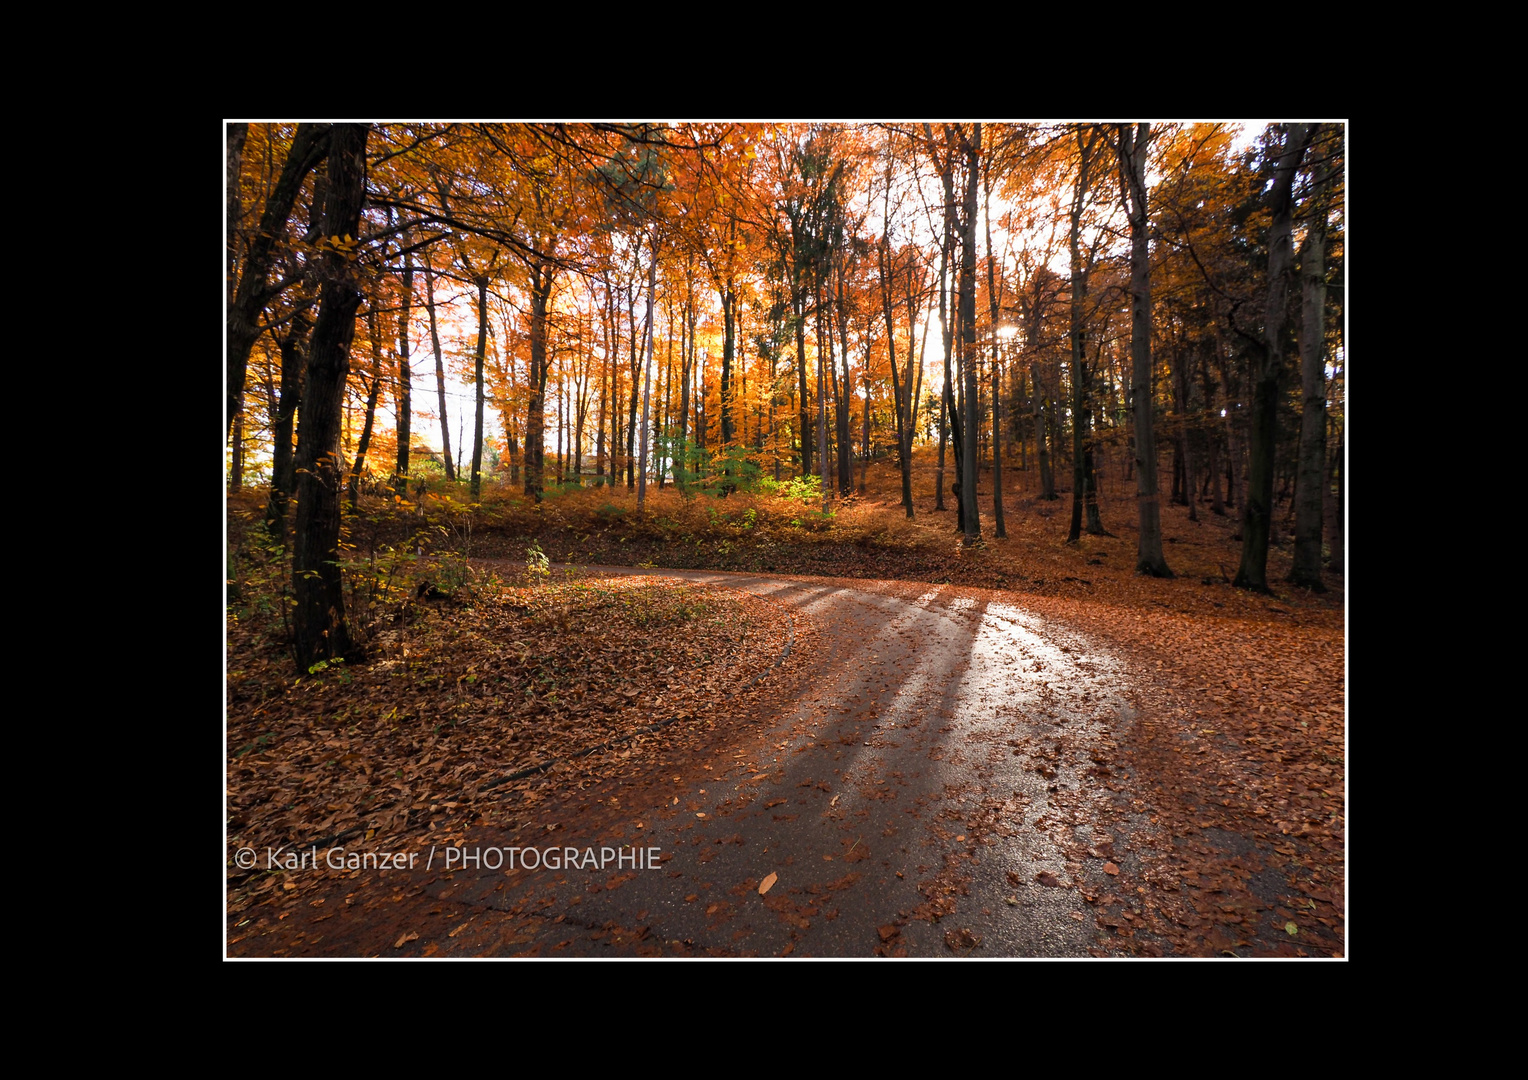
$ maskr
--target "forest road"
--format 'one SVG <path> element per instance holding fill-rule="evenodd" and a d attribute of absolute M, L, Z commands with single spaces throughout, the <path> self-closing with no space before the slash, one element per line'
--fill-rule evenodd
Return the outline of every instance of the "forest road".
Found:
<path fill-rule="evenodd" d="M 619 793 L 616 827 L 606 803 L 600 829 L 567 819 L 545 835 L 497 840 L 477 830 L 465 847 L 494 843 L 568 848 L 661 849 L 657 870 L 609 862 L 599 869 L 457 869 L 437 897 L 487 916 L 449 942 L 441 938 L 439 955 L 515 955 L 1078 956 L 1103 943 L 1075 884 L 1104 884 L 1102 859 L 1068 863 L 1063 849 L 1114 840 L 1094 833 L 1089 806 L 1108 795 L 1096 780 L 1098 743 L 1132 724 L 1124 661 L 1103 644 L 985 591 L 949 586 L 655 569 L 652 574 L 736 588 L 776 600 L 821 629 L 787 661 L 808 670 L 810 680 L 759 722 L 722 737 L 712 752 L 654 786 Z M 495 933 L 488 908 L 518 914 Z M 610 567 L 592 570 L 630 575 L 644 571 Z"/>

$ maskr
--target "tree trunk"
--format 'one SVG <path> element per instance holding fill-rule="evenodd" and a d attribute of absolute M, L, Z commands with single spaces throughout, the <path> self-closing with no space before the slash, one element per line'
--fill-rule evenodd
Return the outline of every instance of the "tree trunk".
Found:
<path fill-rule="evenodd" d="M 865 393 L 861 446 L 862 456 L 860 481 L 858 487 L 858 494 L 863 497 L 866 493 L 868 466 L 870 458 L 870 448 L 871 426 L 870 407 L 871 397 L 869 336 L 867 332 L 862 374 Z"/>
<path fill-rule="evenodd" d="M 816 290 L 817 300 L 818 378 L 817 383 L 818 405 L 817 430 L 818 444 L 818 456 L 821 467 L 822 512 L 826 515 L 831 505 L 831 488 L 827 466 L 828 460 L 826 414 L 826 396 L 827 390 L 825 365 L 831 364 L 831 351 L 825 357 L 824 338 L 824 305 L 820 279 Z"/>
<path fill-rule="evenodd" d="M 541 501 L 544 491 L 544 423 L 545 389 L 547 378 L 547 325 L 550 297 L 554 280 L 554 268 L 546 260 L 533 260 L 530 265 L 531 303 L 529 394 L 524 457 L 525 467 L 525 493 L 537 503 Z"/>
<path fill-rule="evenodd" d="M 1131 274 L 1130 281 L 1132 321 L 1131 344 L 1132 366 L 1130 394 L 1134 424 L 1135 458 L 1139 520 L 1137 571 L 1155 577 L 1173 577 L 1162 550 L 1156 443 L 1154 433 L 1152 366 L 1150 334 L 1151 305 L 1148 251 L 1148 220 L 1146 172 L 1150 127 L 1142 122 L 1132 131 L 1129 125 L 1119 125 L 1119 162 L 1122 193 L 1131 225 Z"/>
<path fill-rule="evenodd" d="M 1339 432 L 1335 458 L 1335 464 L 1337 472 L 1337 492 L 1333 518 L 1333 525 L 1329 569 L 1332 574 L 1340 576 L 1345 573 L 1345 480 L 1346 468 L 1343 450 L 1345 426 Z"/>
<path fill-rule="evenodd" d="M 984 195 L 984 219 L 987 254 L 990 327 L 992 354 L 992 439 L 994 518 L 995 535 L 999 538 L 1006 538 L 1002 484 L 1002 414 L 1001 367 L 999 353 L 999 331 L 1001 319 L 1001 298 L 1000 285 L 996 271 L 996 259 L 992 246 L 990 222 L 990 168 L 985 168 L 986 184 Z"/>
<path fill-rule="evenodd" d="M 1085 507 L 1089 535 L 1100 535 L 1104 533 L 1097 507 L 1092 464 L 1091 425 L 1091 398 L 1085 344 L 1086 334 L 1084 305 L 1087 297 L 1091 258 L 1085 264 L 1081 253 L 1081 220 L 1087 201 L 1089 176 L 1099 135 L 1095 128 L 1087 132 L 1078 128 L 1079 169 L 1070 216 L 1069 246 L 1071 279 L 1070 298 L 1070 329 L 1073 417 L 1073 492 L 1071 521 L 1067 540 L 1074 543 L 1080 538 Z"/>
<path fill-rule="evenodd" d="M 227 387 L 225 433 L 228 429 L 243 397 L 250 350 L 262 331 L 260 315 L 265 306 L 281 289 L 268 281 L 278 242 L 286 233 L 286 223 L 307 176 L 329 150 L 330 126 L 325 124 L 299 124 L 280 175 L 267 200 L 259 225 L 250 241 L 227 314 Z"/>
<path fill-rule="evenodd" d="M 895 347 L 895 324 L 892 293 L 894 273 L 892 267 L 888 229 L 884 230 L 881 243 L 880 274 L 883 315 L 887 330 L 887 348 L 893 388 L 899 470 L 901 474 L 902 502 L 907 518 L 915 517 L 911 488 L 910 441 L 907 434 L 910 423 L 908 405 L 912 392 L 910 380 L 899 380 Z M 909 377 L 911 374 L 911 357 L 913 342 L 909 340 Z M 888 181 L 887 204 L 889 208 L 890 185 Z"/>
<path fill-rule="evenodd" d="M 1181 431 L 1183 463 L 1185 477 L 1184 490 L 1189 522 L 1198 522 L 1197 459 L 1195 451 L 1191 396 L 1192 384 L 1188 368 L 1190 362 L 1181 343 L 1175 342 L 1172 354 L 1172 373 L 1176 381 L 1176 392 L 1179 426 Z"/>
<path fill-rule="evenodd" d="M 299 674 L 305 674 L 318 662 L 356 654 L 345 617 L 339 546 L 341 522 L 339 440 L 350 349 L 361 297 L 351 256 L 332 247 L 320 259 L 321 301 L 308 356 L 307 377 L 297 451 L 297 504 L 293 570 L 295 656 Z M 358 236 L 365 193 L 367 125 L 337 124 L 331 133 L 324 237 Z"/>
<path fill-rule="evenodd" d="M 382 352 L 379 331 L 379 321 L 374 309 L 368 313 L 368 325 L 372 358 L 372 377 L 367 393 L 366 412 L 362 432 L 351 468 L 348 489 L 349 504 L 352 512 L 357 509 L 360 481 L 374 428 L 376 408 L 383 380 Z"/>
<path fill-rule="evenodd" d="M 231 494 L 242 490 L 244 457 L 243 405 L 234 413 L 233 430 L 231 441 L 231 462 L 228 487 Z"/>
<path fill-rule="evenodd" d="M 1299 449 L 1294 557 L 1290 582 L 1320 593 L 1326 591 L 1321 579 L 1324 494 L 1326 490 L 1326 430 L 1325 325 L 1327 200 L 1325 190 L 1331 179 L 1332 169 L 1329 165 L 1316 180 L 1317 189 L 1299 259 L 1302 284 L 1302 319 L 1298 343 L 1301 359 L 1303 405 Z"/>
<path fill-rule="evenodd" d="M 841 497 L 853 494 L 852 464 L 851 411 L 850 405 L 851 387 L 847 330 L 847 299 L 845 295 L 845 253 L 841 251 L 837 255 L 833 306 L 837 321 L 837 339 L 843 377 L 834 376 L 835 426 L 838 473 L 838 486 Z"/>
<path fill-rule="evenodd" d="M 1211 413 L 1205 427 L 1205 440 L 1207 452 L 1210 486 L 1211 512 L 1219 516 L 1225 516 L 1226 508 L 1222 487 L 1221 466 L 1219 458 L 1219 444 L 1213 420 L 1214 402 L 1214 386 L 1211 379 L 1206 351 L 1213 346 L 1213 341 L 1203 341 L 1199 348 L 1201 385 L 1206 409 Z"/>
<path fill-rule="evenodd" d="M 981 540 L 977 495 L 978 433 L 979 426 L 975 299 L 976 286 L 977 208 L 982 131 L 981 123 L 976 123 L 971 137 L 961 136 L 966 158 L 967 181 L 964 199 L 959 295 L 962 338 L 961 362 L 964 381 L 964 452 L 962 466 L 963 543 L 968 547 Z"/>
<path fill-rule="evenodd" d="M 411 309 L 413 294 L 413 270 L 412 253 L 407 250 L 409 244 L 408 233 L 401 241 L 405 249 L 403 258 L 401 310 L 398 317 L 398 389 L 395 401 L 396 415 L 397 447 L 394 488 L 400 498 L 406 496 L 410 468 L 412 407 L 411 402 L 412 373 L 410 356 L 411 350 Z"/>
<path fill-rule="evenodd" d="M 478 275 L 475 280 L 478 296 L 478 330 L 474 369 L 474 445 L 471 461 L 470 486 L 472 503 L 479 503 L 481 499 L 481 468 L 483 453 L 486 349 L 487 337 L 487 275 Z"/>
<path fill-rule="evenodd" d="M 433 282 L 433 269 L 431 260 L 427 252 L 424 262 L 427 310 L 434 356 L 442 446 L 442 457 L 447 478 L 454 483 L 456 475 L 452 453 L 444 376 L 443 355 L 438 330 Z"/>
<path fill-rule="evenodd" d="M 655 235 L 653 239 L 648 283 L 644 357 L 640 456 L 637 474 L 638 515 L 644 510 L 649 438 L 651 373 L 653 350 L 654 320 L 654 305 L 658 257 L 657 240 Z"/>
<path fill-rule="evenodd" d="M 225 238 L 228 262 L 225 295 L 230 298 L 235 295 L 238 257 L 238 230 L 242 217 L 241 183 L 243 150 L 248 134 L 248 122 L 230 122 L 225 129 L 225 181 L 227 193 L 226 233 Z"/>
<path fill-rule="evenodd" d="M 281 357 L 281 384 L 279 404 L 271 423 L 273 439 L 272 484 L 265 520 L 267 531 L 279 542 L 284 542 L 287 505 L 295 490 L 295 466 L 293 452 L 293 433 L 296 414 L 301 400 L 306 361 L 303 339 L 310 328 L 306 320 L 300 312 L 292 321 L 287 334 L 279 342 Z"/>
<path fill-rule="evenodd" d="M 1271 536 L 1278 395 L 1284 360 L 1284 337 L 1292 256 L 1292 188 L 1310 138 L 1310 124 L 1288 124 L 1269 199 L 1272 216 L 1269 235 L 1269 291 L 1266 309 L 1264 353 L 1257 361 L 1253 390 L 1250 455 L 1243 511 L 1243 545 L 1240 565 L 1233 585 L 1264 593 L 1269 592 L 1266 569 L 1268 548 Z"/>
<path fill-rule="evenodd" d="M 689 442 L 688 433 L 689 428 L 695 343 L 695 322 L 693 288 L 691 269 L 687 264 L 686 273 L 686 305 L 682 320 L 683 330 L 681 345 L 681 380 L 679 414 L 677 426 L 678 445 L 675 478 L 675 482 L 682 492 L 686 491 L 690 477 L 688 451 Z"/>
<path fill-rule="evenodd" d="M 1039 498 L 1044 501 L 1053 501 L 1057 500 L 1045 412 L 1046 397 L 1041 376 L 1040 360 L 1032 362 L 1031 370 L 1034 398 L 1034 426 L 1041 488 Z"/>
<path fill-rule="evenodd" d="M 626 307 L 631 341 L 630 346 L 629 372 L 631 377 L 626 434 L 626 446 L 625 460 L 627 491 L 636 491 L 636 436 L 639 370 L 639 352 L 641 345 L 637 331 L 635 309 L 635 284 L 636 266 L 634 262 L 632 280 L 627 293 Z"/>
<path fill-rule="evenodd" d="M 796 364 L 798 379 L 799 403 L 798 437 L 800 445 L 801 475 L 803 479 L 811 474 L 812 449 L 811 444 L 811 415 L 809 399 L 809 385 L 805 347 L 805 291 L 800 268 L 796 266 L 793 270 L 795 277 L 792 294 L 792 300 L 797 349 Z"/>

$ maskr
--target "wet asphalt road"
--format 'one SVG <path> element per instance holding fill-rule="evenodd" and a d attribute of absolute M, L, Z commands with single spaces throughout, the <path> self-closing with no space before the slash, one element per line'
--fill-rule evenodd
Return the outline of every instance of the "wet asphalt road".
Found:
<path fill-rule="evenodd" d="M 1087 776 L 1099 743 L 1131 723 L 1122 661 L 1101 644 L 977 589 L 886 583 L 852 587 L 824 580 L 653 569 L 654 574 L 744 589 L 776 600 L 822 629 L 787 661 L 812 670 L 810 686 L 766 724 L 706 758 L 699 778 L 676 770 L 672 792 L 645 805 L 621 806 L 635 826 L 619 841 L 580 838 L 576 829 L 525 845 L 641 844 L 664 852 L 657 870 L 458 871 L 451 900 L 484 909 L 526 904 L 535 914 L 512 948 L 544 955 L 619 956 L 628 944 L 663 945 L 664 951 L 761 956 L 1079 956 L 1097 939 L 1077 890 L 1055 886 L 1077 882 L 1084 870 L 1066 862 L 1059 844 L 1070 838 L 1085 844 L 1113 839 L 1087 826 L 1089 801 L 1104 796 Z M 776 880 L 764 896 L 757 888 L 772 873 Z"/>

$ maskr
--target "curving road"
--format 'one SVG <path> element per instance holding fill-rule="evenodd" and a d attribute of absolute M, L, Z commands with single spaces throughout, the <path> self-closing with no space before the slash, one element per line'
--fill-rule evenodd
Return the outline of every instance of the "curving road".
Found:
<path fill-rule="evenodd" d="M 487 918 L 449 942 L 441 931 L 440 954 L 478 954 L 494 944 L 497 954 L 616 955 L 627 953 L 842 956 L 893 955 L 1076 956 L 1099 943 L 1074 884 L 1104 886 L 1099 860 L 1068 864 L 1062 846 L 1101 845 L 1127 869 L 1132 858 L 1120 839 L 1093 829 L 1089 807 L 1106 797 L 1099 748 L 1132 719 L 1125 697 L 1125 663 L 1104 646 L 985 590 L 891 582 L 855 582 L 657 569 L 649 573 L 749 590 L 786 605 L 822 630 L 789 661 L 810 671 L 810 682 L 766 724 L 742 731 L 695 766 L 664 778 L 673 790 L 619 809 L 632 826 L 581 836 L 576 819 L 546 844 L 638 843 L 664 849 L 661 869 L 636 872 L 459 870 L 433 895 L 459 909 L 533 911 L 495 933 Z M 757 888 L 772 873 L 776 880 L 763 896 Z M 641 570 L 596 568 L 625 575 Z"/>

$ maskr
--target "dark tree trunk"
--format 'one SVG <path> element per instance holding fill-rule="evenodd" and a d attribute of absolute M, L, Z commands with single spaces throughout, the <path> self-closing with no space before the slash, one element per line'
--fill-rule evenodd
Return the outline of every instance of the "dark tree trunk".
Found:
<path fill-rule="evenodd" d="M 1267 555 L 1273 526 L 1272 517 L 1278 395 L 1284 360 L 1284 343 L 1292 253 L 1292 187 L 1310 138 L 1310 124 L 1288 124 L 1269 197 L 1272 214 L 1269 236 L 1269 291 L 1266 309 L 1264 349 L 1256 364 L 1251 421 L 1251 447 L 1242 522 L 1243 545 L 1240 565 L 1233 585 L 1267 594 Z"/>
<path fill-rule="evenodd" d="M 1090 378 L 1086 355 L 1085 305 L 1091 264 L 1091 255 L 1085 265 L 1081 250 L 1081 218 L 1087 203 L 1089 177 L 1099 136 L 1097 129 L 1078 129 L 1079 169 L 1070 216 L 1069 246 L 1071 279 L 1070 298 L 1070 331 L 1073 417 L 1073 497 L 1068 542 L 1076 542 L 1081 536 L 1085 508 L 1088 534 L 1100 536 L 1104 532 L 1097 508 L 1092 459 Z"/>
<path fill-rule="evenodd" d="M 980 540 L 980 525 L 977 494 L 978 434 L 979 429 L 975 294 L 976 290 L 977 206 L 982 132 L 981 123 L 976 123 L 971 136 L 961 136 L 966 159 L 967 179 L 963 205 L 962 240 L 959 293 L 962 339 L 961 360 L 964 388 L 964 451 L 961 471 L 964 545 L 973 545 Z"/>
<path fill-rule="evenodd" d="M 330 249 L 320 258 L 321 306 L 310 345 L 296 464 L 297 507 L 293 561 L 294 651 L 299 674 L 306 674 L 317 662 L 356 655 L 345 616 L 339 546 L 341 522 L 339 441 L 350 349 L 361 299 L 354 266 L 345 252 Z M 330 143 L 324 237 L 358 236 L 365 193 L 367 125 L 339 124 L 334 126 Z"/>
<path fill-rule="evenodd" d="M 656 277 L 659 254 L 656 235 L 652 241 L 652 249 L 647 292 L 642 371 L 642 413 L 637 480 L 638 515 L 644 510 L 650 436 L 651 371 L 654 346 Z"/>
<path fill-rule="evenodd" d="M 550 296 L 554 280 L 554 268 L 545 260 L 533 260 L 530 266 L 531 298 L 529 397 L 524 456 L 525 466 L 525 493 L 539 504 L 544 494 L 544 406 L 548 366 L 547 357 L 547 324 Z"/>
<path fill-rule="evenodd" d="M 412 407 L 411 402 L 412 373 L 410 356 L 411 352 L 411 308 L 413 296 L 413 270 L 412 253 L 408 251 L 409 240 L 406 233 L 402 241 L 405 250 L 403 258 L 401 309 L 398 318 L 398 389 L 395 402 L 396 414 L 397 448 L 394 489 L 399 498 L 406 496 L 410 468 Z"/>
<path fill-rule="evenodd" d="M 438 330 L 433 282 L 433 268 L 427 252 L 424 264 L 425 273 L 426 301 L 434 359 L 442 443 L 442 458 L 447 479 L 454 482 L 457 474 L 452 453 L 444 375 L 443 355 Z"/>
<path fill-rule="evenodd" d="M 720 391 L 721 411 L 721 442 L 725 448 L 734 442 L 733 391 L 733 372 L 736 348 L 736 316 L 735 312 L 736 298 L 730 279 L 719 293 L 723 310 L 724 324 L 724 333 Z"/>
<path fill-rule="evenodd" d="M 639 374 L 638 355 L 639 346 L 635 310 L 635 268 L 634 264 L 632 283 L 628 291 L 626 306 L 628 314 L 631 344 L 630 348 L 629 371 L 631 378 L 626 435 L 626 479 L 628 491 L 634 492 L 636 487 L 636 415 L 638 399 L 638 378 Z"/>
<path fill-rule="evenodd" d="M 310 326 L 300 311 L 290 325 L 287 333 L 279 342 L 281 357 L 281 383 L 279 404 L 271 420 L 273 440 L 272 485 L 265 518 L 266 528 L 274 539 L 284 542 L 287 505 L 295 490 L 295 468 L 293 452 L 293 433 L 296 414 L 301 401 L 306 362 L 304 340 Z"/>
<path fill-rule="evenodd" d="M 1222 487 L 1221 469 L 1218 452 L 1219 444 L 1213 418 L 1215 395 L 1205 351 L 1213 346 L 1213 342 L 1202 342 L 1200 346 L 1200 371 L 1201 385 L 1206 409 L 1210 411 L 1210 417 L 1205 426 L 1205 442 L 1207 450 L 1211 504 L 1211 512 L 1219 516 L 1224 516 L 1226 511 Z"/>
<path fill-rule="evenodd" d="M 1146 212 L 1146 148 L 1151 140 L 1151 125 L 1120 125 L 1120 186 L 1131 223 L 1131 414 L 1135 430 L 1135 501 L 1140 521 L 1140 540 L 1135 548 L 1135 573 L 1161 577 L 1173 577 L 1161 548 L 1161 498 L 1157 485 L 1157 445 L 1152 388 L 1151 327 L 1151 265 L 1146 244 L 1149 221 Z"/>
<path fill-rule="evenodd" d="M 990 223 L 990 167 L 984 169 L 986 184 L 984 195 L 984 217 L 987 249 L 989 310 L 992 353 L 992 439 L 994 518 L 995 535 L 999 538 L 1006 538 L 1002 483 L 1002 397 L 998 331 L 1000 326 L 1001 304 L 1000 284 L 996 272 L 996 261 L 992 246 Z"/>
<path fill-rule="evenodd" d="M 1130 393 L 1134 426 L 1139 532 L 1137 571 L 1155 577 L 1173 577 L 1163 554 L 1157 474 L 1157 453 L 1154 433 L 1152 363 L 1150 335 L 1151 304 L 1148 251 L 1148 214 L 1146 180 L 1149 125 L 1141 122 L 1133 131 L 1129 125 L 1119 125 L 1119 158 L 1121 185 L 1131 227 L 1131 274 L 1130 281 L 1132 321 L 1131 345 L 1132 365 Z"/>
<path fill-rule="evenodd" d="M 487 306 L 486 297 L 488 280 L 486 276 L 480 275 L 475 279 L 478 295 L 478 318 L 479 322 L 474 373 L 475 402 L 474 445 L 471 462 L 471 501 L 478 504 L 481 500 L 481 469 L 483 449 L 485 392 L 485 372 L 487 329 Z"/>
<path fill-rule="evenodd" d="M 243 150 L 248 136 L 248 123 L 232 122 L 227 125 L 225 132 L 225 178 L 227 193 L 226 242 L 228 263 L 225 295 L 230 298 L 235 295 L 239 244 L 238 231 L 242 216 L 241 180 Z"/>
<path fill-rule="evenodd" d="M 1151 321 L 1151 273 L 1146 232 L 1151 224 L 1146 211 L 1146 148 L 1151 140 L 1151 124 L 1124 125 L 1120 125 L 1120 186 L 1131 221 L 1131 413 L 1135 428 L 1135 502 L 1140 518 L 1140 540 L 1135 548 L 1135 573 L 1161 577 L 1173 577 L 1161 548 L 1161 497 L 1157 487 L 1157 437 L 1152 396 Z"/>
<path fill-rule="evenodd" d="M 902 503 L 908 519 L 915 517 L 911 486 L 910 441 L 909 435 L 910 421 L 908 406 L 912 391 L 910 383 L 913 342 L 909 340 L 909 380 L 899 380 L 895 347 L 895 326 L 893 292 L 894 275 L 889 239 L 889 230 L 885 230 L 881 242 L 880 275 L 883 315 L 886 324 L 888 357 L 893 387 L 898 459 L 902 491 Z M 887 206 L 889 202 L 890 185 L 888 181 Z"/>
<path fill-rule="evenodd" d="M 867 343 L 863 363 L 863 378 L 865 395 L 861 447 L 862 456 L 860 481 L 858 487 L 858 494 L 863 497 L 866 493 L 868 466 L 870 458 L 870 448 L 871 426 L 870 405 L 871 399 L 869 337 L 867 332 Z"/>
<path fill-rule="evenodd" d="M 1337 491 L 1334 510 L 1329 569 L 1332 574 L 1341 576 L 1345 570 L 1345 479 L 1346 469 L 1343 448 L 1343 434 L 1340 428 L 1335 457 L 1335 466 L 1337 473 Z"/>
<path fill-rule="evenodd" d="M 694 362 L 696 317 L 694 311 L 693 282 L 687 265 L 686 280 L 686 303 L 683 319 L 684 332 L 681 343 L 681 383 L 679 413 L 677 428 L 678 447 L 675 480 L 681 491 L 686 491 L 689 479 L 688 435 Z"/>
<path fill-rule="evenodd" d="M 376 409 L 383 380 L 382 352 L 379 334 L 379 321 L 374 310 L 369 313 L 368 319 L 372 360 L 372 377 L 367 393 L 366 412 L 361 435 L 349 477 L 348 494 L 350 507 L 353 513 L 357 507 L 361 475 L 365 466 L 365 459 L 373 433 Z"/>
<path fill-rule="evenodd" d="M 822 284 L 819 274 L 815 292 L 817 300 L 816 311 L 818 367 L 817 379 L 818 412 L 817 421 L 818 457 L 821 467 L 822 512 L 827 513 L 831 504 L 831 483 L 828 473 L 828 461 L 826 407 L 828 389 L 826 367 L 831 364 L 831 347 L 825 344 L 824 323 L 826 318 Z"/>
<path fill-rule="evenodd" d="M 837 261 L 834 306 L 837 322 L 837 341 L 841 364 L 842 378 L 838 376 L 836 367 L 834 378 L 835 428 L 838 469 L 838 487 L 841 496 L 847 496 L 853 493 L 849 358 L 847 334 L 847 302 L 844 294 L 845 254 L 840 251 Z"/>
<path fill-rule="evenodd" d="M 1040 476 L 1040 500 L 1053 501 L 1059 499 L 1056 491 L 1047 428 L 1045 409 L 1046 396 L 1040 370 L 1040 360 L 1032 362 L 1031 371 L 1034 399 L 1034 429 L 1037 446 L 1038 469 Z"/>
<path fill-rule="evenodd" d="M 1323 515 L 1326 463 L 1325 301 L 1326 287 L 1325 243 L 1327 227 L 1326 186 L 1330 183 L 1332 170 L 1329 165 L 1316 180 L 1317 187 L 1299 261 L 1302 284 L 1302 319 L 1298 343 L 1301 359 L 1303 405 L 1299 447 L 1294 555 L 1290 583 L 1320 592 L 1326 591 L 1321 579 Z"/>
<path fill-rule="evenodd" d="M 242 490 L 244 455 L 243 410 L 242 405 L 234 415 L 233 429 L 231 441 L 231 461 L 228 487 L 231 493 Z"/>
<path fill-rule="evenodd" d="M 249 353 L 261 332 L 260 315 L 265 305 L 279 293 L 281 287 L 268 281 L 278 242 L 286 233 L 286 223 L 307 176 L 323 157 L 329 147 L 330 127 L 325 124 L 299 124 L 282 170 L 268 198 L 258 227 L 249 244 L 227 316 L 227 391 L 225 425 L 227 431 L 244 393 Z"/>
<path fill-rule="evenodd" d="M 798 379 L 799 405 L 798 436 L 800 447 L 801 477 L 811 476 L 812 453 L 811 438 L 811 413 L 809 397 L 809 385 L 805 347 L 805 288 L 802 280 L 802 272 L 798 265 L 793 271 L 795 278 L 792 294 L 792 301 L 797 350 L 796 363 Z"/>

